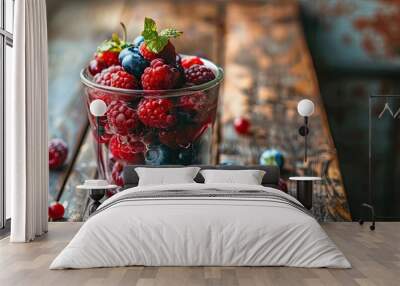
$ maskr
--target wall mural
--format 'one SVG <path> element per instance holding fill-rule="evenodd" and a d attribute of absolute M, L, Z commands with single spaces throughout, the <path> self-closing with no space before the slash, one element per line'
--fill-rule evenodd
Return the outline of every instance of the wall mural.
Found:
<path fill-rule="evenodd" d="M 229 164 L 280 164 L 283 178 L 282 189 L 294 193 L 295 183 L 288 180 L 291 175 L 310 174 L 324 178 L 316 184 L 313 213 L 322 221 L 352 220 L 347 197 L 353 196 L 353 188 L 346 188 L 349 176 L 336 151 L 337 143 L 342 141 L 337 135 L 335 114 L 341 114 L 324 103 L 329 101 L 324 93 L 320 97 L 319 84 L 323 90 L 328 85 L 321 77 L 320 66 L 352 68 L 355 62 L 359 66 L 377 62 L 390 68 L 397 66 L 396 39 L 390 38 L 391 32 L 382 31 L 380 42 L 370 44 L 369 33 L 376 33 L 381 28 L 375 21 L 380 18 L 396 19 L 398 12 L 379 8 L 392 5 L 391 1 L 369 1 L 358 10 L 359 1 L 303 1 L 301 7 L 294 1 L 277 4 L 259 1 L 253 3 L 207 2 L 186 3 L 181 1 L 146 2 L 142 1 L 62 1 L 49 0 L 48 7 L 50 77 L 49 82 L 49 128 L 51 139 L 56 138 L 50 145 L 56 157 L 50 177 L 50 203 L 57 201 L 65 208 L 64 220 L 80 221 L 86 216 L 87 192 L 75 188 L 85 180 L 98 176 L 96 158 L 100 158 L 100 175 L 104 175 L 111 183 L 120 184 L 122 167 L 127 163 L 176 164 L 198 163 Z M 125 94 L 112 93 L 114 103 L 108 102 L 116 114 L 95 116 L 87 110 L 95 99 L 109 98 L 110 90 L 102 89 L 86 80 L 87 72 L 83 74 L 84 85 L 79 79 L 81 69 L 89 65 L 99 44 L 108 39 L 108 45 L 99 48 L 123 49 L 121 42 L 124 36 L 119 23 L 124 23 L 128 32 L 125 40 L 132 42 L 143 30 L 145 16 L 155 20 L 159 29 L 174 28 L 185 33 L 171 40 L 179 53 L 199 56 L 225 68 L 224 81 L 218 93 L 216 86 L 205 92 L 201 104 L 190 99 L 184 102 L 158 103 L 162 112 L 166 112 L 165 120 L 156 123 L 145 120 L 147 105 L 131 100 L 117 103 Z M 298 129 L 304 122 L 297 112 L 297 102 L 306 98 L 313 100 L 316 109 L 309 121 L 310 126 L 308 163 L 304 164 L 304 138 L 298 135 Z M 314 13 L 322 15 L 315 30 L 308 34 L 307 24 L 316 20 Z M 118 121 L 122 109 L 124 116 L 130 119 L 128 126 Z M 143 111 L 141 119 L 130 113 L 131 109 Z M 119 34 L 120 39 L 112 38 L 114 32 Z M 341 52 L 331 57 L 333 49 Z M 135 57 L 133 48 L 128 58 Z M 73 22 L 65 26 L 65 22 L 72 18 Z M 386 45 L 381 50 L 376 45 Z M 158 124 L 170 124 L 161 128 Z"/>
<path fill-rule="evenodd" d="M 396 24 L 400 16 L 400 2 L 395 0 L 350 0 L 314 1 L 302 0 L 302 15 L 307 40 L 314 60 L 322 97 L 327 113 L 330 126 L 340 160 L 340 168 L 342 172 L 350 208 L 353 218 L 359 218 L 362 214 L 361 204 L 368 199 L 368 131 L 369 97 L 373 95 L 400 94 L 399 78 L 400 60 L 399 38 Z M 382 139 L 381 151 L 390 156 L 393 151 L 385 146 L 389 145 L 389 135 L 384 135 Z M 378 212 L 378 216 L 387 216 L 389 213 Z M 380 185 L 384 185 L 383 178 L 378 179 Z M 378 209 L 383 209 L 384 205 L 382 200 Z M 392 109 L 394 115 L 398 109 Z"/>

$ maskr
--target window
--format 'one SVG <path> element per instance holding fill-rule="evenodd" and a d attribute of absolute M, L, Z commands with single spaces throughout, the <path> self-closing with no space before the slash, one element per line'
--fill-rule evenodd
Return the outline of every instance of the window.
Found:
<path fill-rule="evenodd" d="M 5 117 L 4 113 L 5 98 L 10 95 L 11 89 L 11 84 L 10 82 L 11 78 L 12 56 L 11 54 L 13 45 L 13 32 L 14 0 L 0 0 L 0 228 L 3 229 L 7 226 L 9 226 L 9 220 L 11 215 L 10 208 L 10 194 L 5 190 L 4 183 L 5 183 L 4 170 L 5 165 L 4 158 L 5 153 L 4 140 Z"/>

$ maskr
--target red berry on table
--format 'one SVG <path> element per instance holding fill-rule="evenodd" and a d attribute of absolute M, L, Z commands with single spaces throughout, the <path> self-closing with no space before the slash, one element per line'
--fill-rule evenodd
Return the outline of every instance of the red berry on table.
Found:
<path fill-rule="evenodd" d="M 117 160 L 122 160 L 130 164 L 142 164 L 144 161 L 144 152 L 146 151 L 146 147 L 143 142 L 139 141 L 139 139 L 131 135 L 127 136 L 123 136 L 116 134 L 110 140 L 109 145 L 109 149 L 113 156 Z"/>
<path fill-rule="evenodd" d="M 63 218 L 65 211 L 64 207 L 61 203 L 57 202 L 53 202 L 48 208 L 48 216 L 53 220 L 55 220 Z"/>
<path fill-rule="evenodd" d="M 136 78 L 132 75 L 123 70 L 122 66 L 117 65 L 113 65 L 101 71 L 101 73 L 95 74 L 94 81 L 99 84 L 118 88 L 131 89 L 136 89 L 139 87 Z"/>
<path fill-rule="evenodd" d="M 204 65 L 203 61 L 198 57 L 194 56 L 196 57 L 187 57 L 183 59 L 182 60 L 182 65 L 184 69 L 187 69 L 196 64 L 199 65 Z"/>
<path fill-rule="evenodd" d="M 151 61 L 150 66 L 145 69 L 141 77 L 141 83 L 144 90 L 164 90 L 171 89 L 175 87 L 180 76 L 179 71 L 173 66 L 167 64 L 164 59 L 158 58 Z"/>
<path fill-rule="evenodd" d="M 140 120 L 143 124 L 149 127 L 158 128 L 167 128 L 171 127 L 176 124 L 177 119 L 174 113 L 174 107 L 173 103 L 170 99 L 158 98 L 147 98 L 149 99 L 144 99 L 139 103 L 137 112 Z"/>
<path fill-rule="evenodd" d="M 108 67 L 107 66 L 104 62 L 94 59 L 90 61 L 89 66 L 89 71 L 92 76 L 94 76 L 99 73 L 104 69 Z"/>
<path fill-rule="evenodd" d="M 63 140 L 59 139 L 52 139 L 49 143 L 48 150 L 49 148 L 49 165 L 50 169 L 57 169 L 62 167 L 66 160 L 68 155 L 68 147 L 66 143 Z"/>
<path fill-rule="evenodd" d="M 140 124 L 138 117 L 135 110 L 129 107 L 127 103 L 121 100 L 116 100 L 118 101 L 114 101 L 108 106 L 107 117 L 110 129 L 115 133 L 122 135 L 127 135 L 135 130 Z"/>
<path fill-rule="evenodd" d="M 124 184 L 124 182 L 122 174 L 124 166 L 124 165 L 122 162 L 116 161 L 112 169 L 112 178 L 114 183 L 118 186 L 123 186 Z"/>
<path fill-rule="evenodd" d="M 250 121 L 247 119 L 243 117 L 239 117 L 234 120 L 234 127 L 237 133 L 243 135 L 248 134 L 250 129 Z"/>
<path fill-rule="evenodd" d="M 196 64 L 194 65 L 193 65 L 189 68 L 185 70 L 185 75 L 187 84 L 197 85 L 208 82 L 216 78 L 212 70 L 207 67 L 203 65 L 200 65 Z"/>
<path fill-rule="evenodd" d="M 103 62 L 106 66 L 107 67 L 114 65 L 119 65 L 119 60 L 118 55 L 119 57 L 119 52 L 109 51 L 103 51 L 105 52 L 100 52 L 96 53 L 95 58 L 98 62 Z"/>

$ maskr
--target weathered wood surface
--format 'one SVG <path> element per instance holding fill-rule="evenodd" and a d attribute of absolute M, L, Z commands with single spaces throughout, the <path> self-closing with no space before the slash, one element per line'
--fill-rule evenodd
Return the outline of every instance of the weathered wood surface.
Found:
<path fill-rule="evenodd" d="M 398 275 L 400 268 L 400 243 L 400 223 L 396 222 L 378 223 L 376 231 L 371 232 L 367 225 L 360 226 L 356 223 L 331 223 L 321 224 L 324 229 L 349 260 L 352 265 L 352 269 L 339 269 L 280 267 L 145 267 L 141 266 L 127 267 L 103 268 L 79 270 L 48 270 L 49 265 L 52 261 L 68 243 L 80 228 L 81 223 L 49 223 L 49 233 L 30 243 L 10 243 L 8 238 L 0 240 L 0 285 L 58 286 L 89 285 L 98 286 L 102 285 L 163 286 L 167 285 L 174 286 L 265 286 L 269 285 L 278 286 L 317 286 L 321 285 L 370 286 L 399 286 Z"/>
<path fill-rule="evenodd" d="M 73 171 L 69 176 L 59 200 L 65 207 L 65 218 L 71 221 L 81 221 L 84 214 L 85 207 L 88 200 L 88 192 L 85 190 L 77 189 L 76 186 L 80 185 L 87 179 L 92 179 L 96 176 L 97 170 L 96 166 L 95 153 L 93 146 L 93 138 L 89 132 L 85 138 L 85 142 L 81 147 L 74 165 Z"/>
<path fill-rule="evenodd" d="M 304 168 L 301 164 L 304 150 L 303 138 L 296 132 L 302 124 L 302 119 L 297 112 L 297 102 L 304 98 L 310 98 L 316 105 L 316 111 L 310 119 L 310 165 L 307 169 L 314 175 L 322 176 L 325 180 L 317 186 L 313 212 L 322 220 L 350 220 L 350 215 L 335 151 L 324 109 L 320 96 L 311 59 L 298 17 L 298 7 L 296 3 L 278 4 L 249 4 L 245 5 L 234 3 L 226 7 L 226 25 L 225 84 L 223 94 L 221 160 L 229 159 L 244 164 L 258 164 L 261 151 L 267 148 L 277 148 L 285 154 L 285 170 L 291 174 L 304 174 Z M 253 126 L 252 135 L 245 137 L 237 136 L 233 131 L 232 122 L 235 117 L 240 115 L 250 118 Z M 329 164 L 325 175 L 322 171 Z M 291 189 L 296 187 L 291 183 Z"/>
<path fill-rule="evenodd" d="M 198 54 L 209 58 L 225 68 L 226 75 L 221 94 L 220 116 L 217 125 L 213 155 L 214 163 L 230 159 L 245 164 L 257 163 L 260 152 L 267 147 L 275 147 L 285 152 L 286 160 L 285 171 L 291 174 L 302 173 L 303 139 L 297 135 L 297 129 L 302 123 L 296 109 L 299 99 L 310 98 L 316 103 L 317 109 L 311 120 L 311 167 L 313 174 L 326 177 L 322 184 L 317 185 L 314 212 L 320 220 L 349 220 L 350 216 L 336 155 L 314 73 L 311 59 L 303 37 L 301 25 L 298 19 L 298 5 L 293 1 L 285 1 L 286 4 L 265 4 L 258 1 L 235 3 L 215 1 L 190 1 L 129 1 L 72 1 L 64 2 L 56 16 L 62 19 L 73 17 L 75 23 L 68 28 L 56 26 L 51 29 L 66 29 L 65 36 L 74 35 L 76 28 L 85 37 L 75 35 L 79 43 L 84 39 L 86 53 L 82 59 L 73 65 L 82 67 L 98 44 L 116 30 L 120 21 L 124 22 L 127 26 L 130 39 L 139 34 L 143 26 L 143 16 L 153 17 L 161 27 L 173 26 L 184 31 L 182 38 L 174 41 L 178 51 L 189 54 Z M 78 220 L 84 206 L 82 194 L 73 191 L 73 186 L 81 183 L 80 179 L 93 177 L 93 169 L 87 168 L 85 160 L 94 160 L 94 156 L 85 154 L 90 151 L 90 142 L 86 139 L 68 177 L 64 183 L 66 187 L 61 197 L 63 201 L 68 201 L 67 219 Z M 253 129 L 251 136 L 237 136 L 232 127 L 232 120 L 240 114 L 251 118 Z M 81 96 L 79 90 L 70 95 L 71 102 Z M 86 118 L 85 111 L 79 111 L 81 118 Z M 71 74 L 76 78 L 74 84 L 80 84 L 77 75 Z M 293 194 L 295 186 L 290 183 L 290 190 Z M 70 50 L 73 43 L 65 41 Z M 50 33 L 50 48 L 54 36 Z"/>
<path fill-rule="evenodd" d="M 59 198 L 71 172 L 73 172 L 75 160 L 86 132 L 88 123 L 79 74 L 82 67 L 86 65 L 96 48 L 96 43 L 100 43 L 105 37 L 117 29 L 120 21 L 120 14 L 124 3 L 112 3 L 112 10 L 110 3 L 106 4 L 102 1 L 92 1 L 90 6 L 81 1 L 71 1 L 65 2 L 60 6 L 52 2 L 60 2 L 52 0 L 49 6 L 48 17 L 49 61 L 49 138 L 63 138 L 69 146 L 69 154 L 65 165 L 61 170 L 50 172 L 49 191 L 49 203 Z M 108 5 L 106 9 L 103 5 Z"/>

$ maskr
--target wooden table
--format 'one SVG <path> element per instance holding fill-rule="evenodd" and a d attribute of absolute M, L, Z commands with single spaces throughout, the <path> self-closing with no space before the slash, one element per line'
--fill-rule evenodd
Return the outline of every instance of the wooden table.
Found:
<path fill-rule="evenodd" d="M 66 219 L 74 221 L 81 221 L 86 202 L 87 194 L 74 188 L 86 179 L 95 177 L 96 169 L 91 136 L 88 131 L 88 123 L 83 105 L 79 71 L 88 61 L 98 44 L 119 29 L 119 21 L 127 25 L 130 39 L 140 33 L 143 27 L 143 16 L 154 18 L 161 27 L 175 27 L 184 31 L 184 36 L 173 42 L 179 52 L 189 54 L 197 54 L 209 58 L 225 68 L 225 80 L 221 89 L 219 114 L 214 139 L 213 159 L 214 163 L 232 160 L 242 164 L 256 164 L 262 150 L 268 147 L 278 148 L 285 153 L 285 174 L 302 175 L 300 163 L 302 158 L 303 142 L 297 131 L 302 119 L 296 112 L 297 102 L 305 97 L 313 100 L 316 106 L 316 112 L 310 120 L 312 131 L 310 135 L 310 166 L 314 175 L 322 177 L 324 181 L 316 188 L 317 196 L 312 212 L 321 220 L 351 220 L 337 157 L 320 95 L 312 61 L 305 41 L 299 16 L 299 6 L 297 1 L 175 1 L 63 1 L 50 0 L 48 4 L 50 70 L 49 87 L 50 133 L 52 137 L 62 137 L 69 143 L 70 151 L 67 166 L 61 171 L 51 173 L 50 190 L 50 201 L 57 199 L 66 204 Z M 233 118 L 240 115 L 250 118 L 253 126 L 251 135 L 243 137 L 236 134 L 232 127 Z"/>

